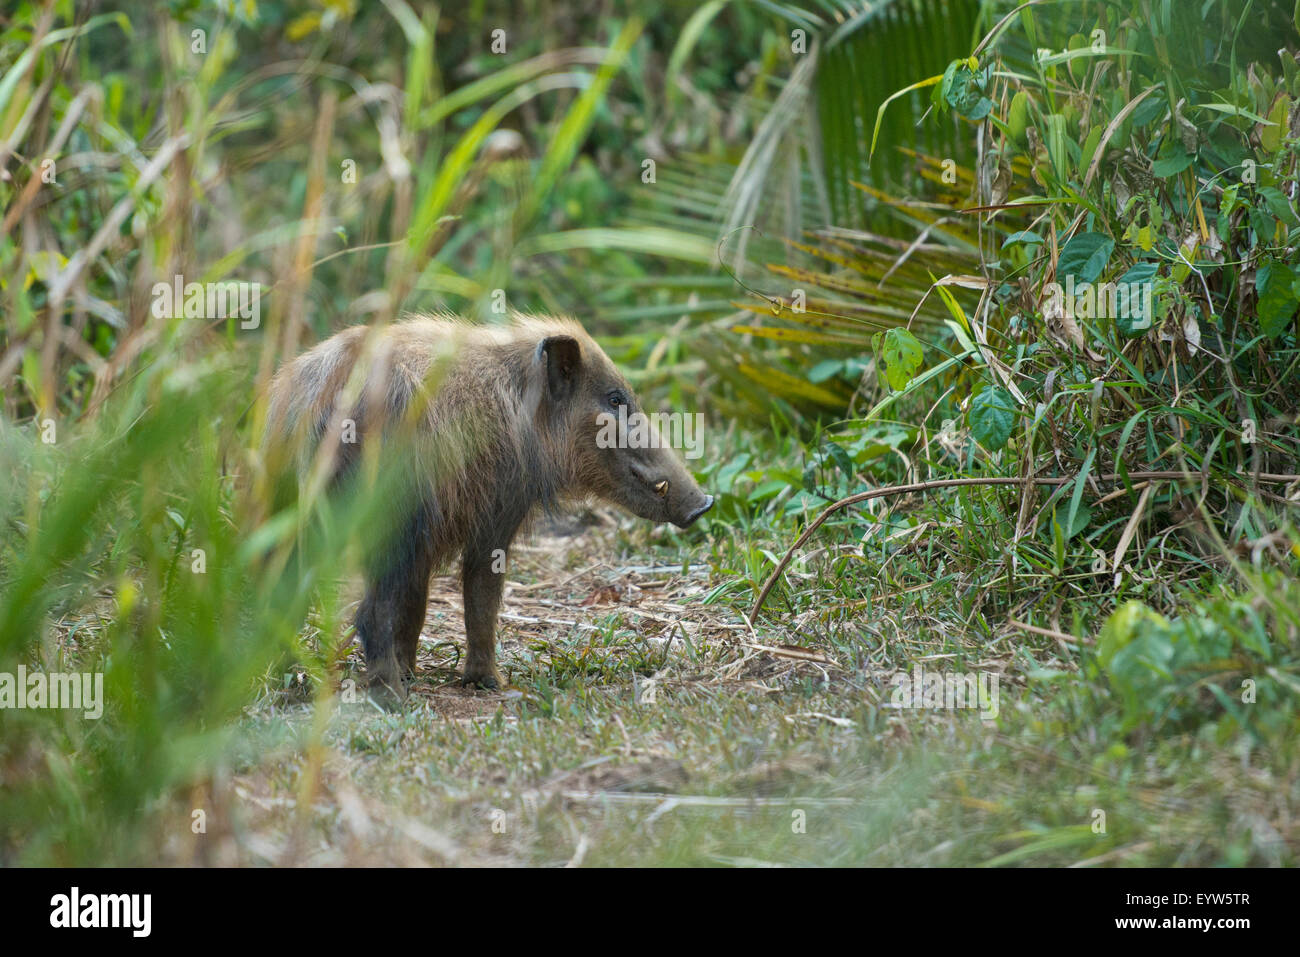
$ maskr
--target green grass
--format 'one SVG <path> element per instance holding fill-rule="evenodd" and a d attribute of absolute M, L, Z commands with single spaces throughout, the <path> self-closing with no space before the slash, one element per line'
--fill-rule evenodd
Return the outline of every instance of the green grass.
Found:
<path fill-rule="evenodd" d="M 771 561 L 799 523 L 770 502 L 750 503 L 745 494 L 761 478 L 740 478 L 732 493 L 744 536 L 722 515 L 690 533 L 664 533 L 626 520 L 523 550 L 510 579 L 527 589 L 507 599 L 507 614 L 529 601 L 545 602 L 551 624 L 503 623 L 503 664 L 512 688 L 499 697 L 450 686 L 460 634 L 453 615 L 430 638 L 421 679 L 407 711 L 392 715 L 334 693 L 339 681 L 362 677 L 355 649 L 334 669 L 326 652 L 346 622 L 346 587 L 296 643 L 299 663 L 285 666 L 273 627 L 249 632 L 247 612 L 216 621 L 200 646 L 161 644 L 142 660 L 139 632 L 114 626 L 111 613 L 60 634 L 65 663 L 79 667 L 105 662 L 111 685 L 176 690 L 133 697 L 88 731 L 49 714 L 4 720 L 5 819 L 43 826 L 6 832 L 6 857 L 13 863 L 460 863 L 671 865 L 1062 865 L 1096 861 L 1113 865 L 1295 864 L 1296 837 L 1287 810 L 1296 792 L 1295 635 L 1274 631 L 1268 660 L 1217 662 L 1211 677 L 1229 689 L 1237 672 L 1279 676 L 1245 719 L 1177 674 L 1166 684 L 1187 698 L 1177 720 L 1124 705 L 1124 674 L 1098 674 L 1093 640 L 1115 600 L 1074 601 L 1066 614 L 1070 643 L 1008 627 L 996 571 L 983 572 L 974 540 L 946 516 L 953 502 L 918 503 L 905 521 L 933 524 L 928 549 L 905 546 L 881 558 L 847 550 L 860 528 L 848 519 L 817 542 L 825 548 L 749 633 L 742 616 Z M 963 711 L 891 709 L 892 676 L 918 662 L 938 670 L 998 672 L 1001 698 L 996 722 Z M 776 469 L 800 467 L 789 439 L 732 438 Z M 1195 600 L 1181 593 L 1181 609 L 1227 631 L 1235 610 Z M 658 622 L 646 589 L 676 581 L 677 622 Z M 106 598 L 100 587 L 70 586 L 57 621 Z M 1016 614 L 1047 624 L 1067 583 Z M 807 662 L 746 647 L 798 644 L 834 662 Z M 54 732 L 77 763 L 29 757 Z M 582 605 L 595 591 L 641 587 L 639 603 L 623 592 Z M 636 700 L 648 676 L 655 676 L 654 703 Z M 1261 655 L 1239 637 L 1228 656 Z M 191 663 L 201 648 L 210 666 L 197 675 Z M 203 811 L 204 833 L 193 833 L 196 809 Z M 688 564 L 695 577 L 662 570 Z"/>

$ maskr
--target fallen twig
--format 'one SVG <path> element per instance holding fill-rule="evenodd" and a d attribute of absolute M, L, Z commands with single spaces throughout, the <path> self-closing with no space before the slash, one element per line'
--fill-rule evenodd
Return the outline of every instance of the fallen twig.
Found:
<path fill-rule="evenodd" d="M 1033 625 L 1012 619 L 1008 622 L 1011 626 L 1019 628 L 1032 633 L 1050 637 L 1065 644 L 1076 645 L 1081 642 L 1088 644 L 1094 643 L 1091 637 L 1079 637 L 1061 631 Z"/>

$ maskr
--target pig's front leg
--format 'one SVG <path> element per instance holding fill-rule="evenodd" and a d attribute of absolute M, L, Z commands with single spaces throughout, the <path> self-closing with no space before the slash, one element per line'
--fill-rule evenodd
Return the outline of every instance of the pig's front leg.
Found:
<path fill-rule="evenodd" d="M 462 575 L 466 630 L 468 649 L 462 684 L 494 690 L 505 685 L 496 665 L 495 642 L 495 630 L 504 585 L 506 544 L 494 549 L 466 549 L 463 560 Z"/>

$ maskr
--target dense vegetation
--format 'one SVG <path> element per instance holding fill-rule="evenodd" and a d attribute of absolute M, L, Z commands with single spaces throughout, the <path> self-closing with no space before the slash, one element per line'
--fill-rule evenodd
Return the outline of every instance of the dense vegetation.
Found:
<path fill-rule="evenodd" d="M 392 838 L 443 860 L 641 862 L 1296 864 L 1300 679 L 1300 4 L 1253 0 L 1060 2 L 716 0 L 700 5 L 479 0 L 455 11 L 405 0 L 176 0 L 142 4 L 20 0 L 0 17 L 0 670 L 102 671 L 107 705 L 99 721 L 75 711 L 0 709 L 0 863 L 312 860 L 312 834 L 344 860 L 406 859 L 356 817 L 385 817 Z M 506 308 L 572 314 L 588 325 L 654 406 L 706 413 L 707 457 L 690 464 L 720 502 L 703 525 L 681 533 L 626 524 L 517 573 L 576 607 L 565 586 L 605 550 L 614 586 L 667 566 L 708 570 L 666 613 L 592 612 L 587 625 L 531 635 L 505 664 L 513 689 L 463 721 L 428 702 L 393 716 L 345 706 L 355 661 L 349 583 L 384 512 L 385 494 L 302 506 L 326 513 L 307 568 L 289 562 L 302 515 L 268 510 L 257 440 L 265 382 L 281 360 L 346 325 L 444 309 L 499 323 Z M 1001 677 L 1001 713 L 891 709 L 892 683 L 918 666 Z M 259 283 L 257 324 L 159 310 L 157 283 Z M 586 781 L 629 800 L 590 807 L 556 789 L 606 759 L 642 783 Z M 822 809 L 823 825 L 792 836 L 787 807 L 744 802 L 757 795 Z M 496 807 L 528 822 L 504 849 L 483 820 Z M 700 797 L 692 813 L 629 799 L 638 790 Z M 208 809 L 229 846 L 194 833 L 193 810 Z M 658 707 L 628 704 L 646 676 L 656 676 Z"/>

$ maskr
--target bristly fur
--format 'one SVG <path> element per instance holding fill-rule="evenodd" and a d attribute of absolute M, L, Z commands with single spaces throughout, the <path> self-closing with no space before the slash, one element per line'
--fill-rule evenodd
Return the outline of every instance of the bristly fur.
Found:
<path fill-rule="evenodd" d="M 537 429 L 528 391 L 528 369 L 539 342 L 548 336 L 569 335 L 582 342 L 584 355 L 604 355 L 576 321 L 514 314 L 510 326 L 480 326 L 454 316 L 414 316 L 387 327 L 367 342 L 368 327 L 351 327 L 287 364 L 273 379 L 267 423 L 268 441 L 291 451 L 296 472 L 304 479 L 328 433 L 350 419 L 355 423 L 356 443 L 333 442 L 334 464 L 325 467 L 335 476 L 345 476 L 372 436 L 397 433 L 414 404 L 421 420 L 414 454 L 439 461 L 415 461 L 416 470 L 429 478 L 430 504 L 434 507 L 435 567 L 454 559 L 469 530 L 492 517 L 491 490 L 507 488 L 517 500 L 508 511 L 515 514 L 526 501 L 525 518 L 539 505 L 551 508 L 574 484 L 574 461 Z"/>

